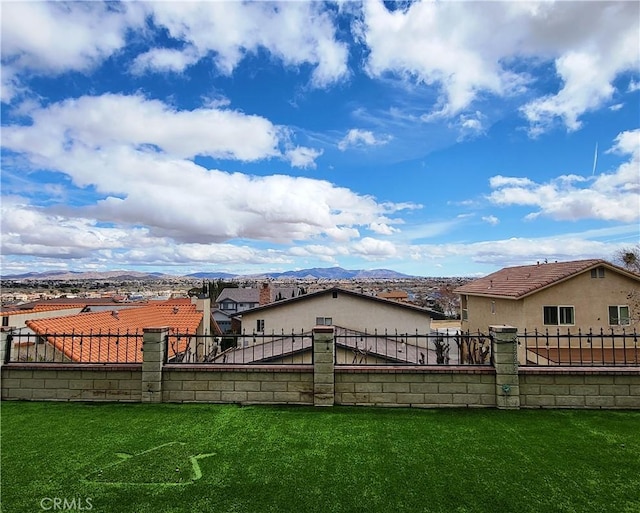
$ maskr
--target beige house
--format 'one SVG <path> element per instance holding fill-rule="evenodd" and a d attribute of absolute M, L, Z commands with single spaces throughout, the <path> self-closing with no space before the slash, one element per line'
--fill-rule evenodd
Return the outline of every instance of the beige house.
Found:
<path fill-rule="evenodd" d="M 441 313 L 412 305 L 336 287 L 265 305 L 242 312 L 237 317 L 242 322 L 242 334 L 238 339 L 238 349 L 220 355 L 214 360 L 247 363 L 262 361 L 285 361 L 289 363 L 310 363 L 311 332 L 314 327 L 320 325 L 330 325 L 336 328 L 337 343 L 336 358 L 337 363 L 390 362 L 417 363 L 431 361 L 435 362 L 434 349 L 427 346 L 428 342 L 426 335 L 431 332 L 431 318 L 442 319 Z"/>
<path fill-rule="evenodd" d="M 556 329 L 587 332 L 601 330 L 628 331 L 637 325 L 639 314 L 638 295 L 640 291 L 640 276 L 603 260 L 593 259 L 551 263 L 540 263 L 536 265 L 509 267 L 455 289 L 461 299 L 461 326 L 463 330 L 487 332 L 490 325 L 509 325 L 517 327 L 519 331 L 549 330 Z"/>
<path fill-rule="evenodd" d="M 241 317 L 243 331 L 247 332 L 268 333 L 310 332 L 315 325 L 332 325 L 356 331 L 372 333 L 376 330 L 380 333 L 388 332 L 409 333 L 429 333 L 431 326 L 431 319 L 441 319 L 443 314 L 413 305 L 359 293 L 351 290 L 334 287 L 328 289 L 272 303 L 242 312 Z"/>

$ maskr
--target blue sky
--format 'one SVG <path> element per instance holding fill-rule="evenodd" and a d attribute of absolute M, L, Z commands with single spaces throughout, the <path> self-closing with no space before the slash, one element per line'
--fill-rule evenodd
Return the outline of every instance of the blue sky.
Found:
<path fill-rule="evenodd" d="M 640 4 L 636 2 L 388 2 L 353 2 L 125 2 L 1 2 L 2 16 L 2 274 L 52 270 L 141 270 L 183 274 L 199 271 L 220 271 L 245 274 L 316 267 L 385 268 L 420 276 L 484 275 L 504 266 L 586 258 L 611 258 L 617 250 L 640 243 Z"/>

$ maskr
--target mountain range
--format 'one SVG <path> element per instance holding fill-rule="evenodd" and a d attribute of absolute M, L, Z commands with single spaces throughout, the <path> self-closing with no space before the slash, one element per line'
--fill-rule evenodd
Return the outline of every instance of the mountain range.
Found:
<path fill-rule="evenodd" d="M 332 280 L 347 279 L 392 279 L 413 278 L 411 276 L 386 269 L 360 270 L 350 270 L 339 267 L 330 267 L 326 268 L 313 268 L 294 271 L 241 275 L 219 272 L 201 272 L 178 276 L 159 273 L 148 273 L 123 270 L 100 272 L 86 272 L 64 271 L 33 272 L 21 274 L 5 275 L 1 279 L 10 280 L 51 280 L 62 281 L 85 280 L 151 280 L 183 278 L 190 279 L 233 279 L 237 278 L 258 279 L 279 279 L 283 278 L 300 279 L 328 279 Z"/>

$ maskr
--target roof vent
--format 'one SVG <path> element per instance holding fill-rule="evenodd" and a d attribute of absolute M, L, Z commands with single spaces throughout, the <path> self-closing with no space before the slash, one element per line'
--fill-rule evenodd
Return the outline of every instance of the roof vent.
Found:
<path fill-rule="evenodd" d="M 119 319 L 118 313 L 119 314 L 118 310 L 112 310 L 111 314 L 114 318 Z"/>
<path fill-rule="evenodd" d="M 177 314 L 179 312 L 179 308 L 176 306 L 174 306 L 173 309 L 173 314 Z"/>

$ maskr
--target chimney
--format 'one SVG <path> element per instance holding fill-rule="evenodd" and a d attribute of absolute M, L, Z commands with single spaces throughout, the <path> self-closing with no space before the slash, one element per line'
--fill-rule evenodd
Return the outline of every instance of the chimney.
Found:
<path fill-rule="evenodd" d="M 259 292 L 259 305 L 262 306 L 268 304 L 272 302 L 271 297 L 271 291 L 270 287 L 268 283 L 263 283 L 261 288 Z"/>

